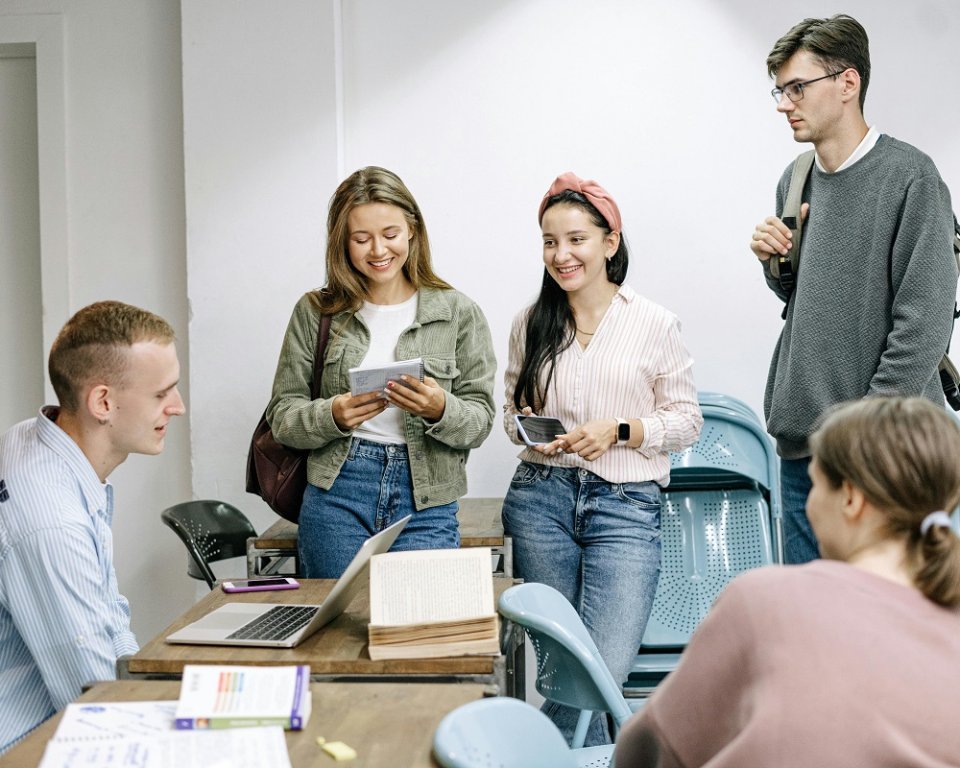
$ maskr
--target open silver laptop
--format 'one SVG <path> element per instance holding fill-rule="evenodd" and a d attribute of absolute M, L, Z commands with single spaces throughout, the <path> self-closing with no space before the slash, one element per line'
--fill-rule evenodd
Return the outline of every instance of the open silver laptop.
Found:
<path fill-rule="evenodd" d="M 219 607 L 200 619 L 175 632 L 165 639 L 170 643 L 293 648 L 341 614 L 367 581 L 369 561 L 372 556 L 386 552 L 409 520 L 407 516 L 374 535 L 364 543 L 332 590 L 320 605 L 233 602 Z"/>

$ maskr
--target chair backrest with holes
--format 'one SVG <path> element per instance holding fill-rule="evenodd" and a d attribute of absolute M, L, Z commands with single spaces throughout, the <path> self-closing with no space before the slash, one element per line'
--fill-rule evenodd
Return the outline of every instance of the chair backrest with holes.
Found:
<path fill-rule="evenodd" d="M 579 764 L 556 726 L 541 711 L 526 703 L 513 698 L 497 697 L 483 699 L 463 705 L 444 717 L 434 734 L 433 751 L 438 763 L 445 768 L 574 768 Z"/>
<path fill-rule="evenodd" d="M 162 521 L 175 532 L 187 547 L 188 555 L 187 571 L 190 577 L 205 580 L 211 589 L 216 585 L 216 578 L 209 564 L 216 561 L 246 555 L 247 538 L 256 536 L 256 531 L 248 519 L 241 511 L 229 504 L 214 500 L 198 500 L 181 503 L 164 510 L 161 514 Z"/>
<path fill-rule="evenodd" d="M 498 608 L 501 614 L 523 628 L 530 638 L 537 657 L 536 688 L 545 698 L 583 710 L 598 712 L 610 712 L 619 727 L 632 714 L 622 694 L 620 686 L 614 679 L 575 609 L 560 592 L 544 584 L 527 583 L 511 587 L 501 595 Z"/>

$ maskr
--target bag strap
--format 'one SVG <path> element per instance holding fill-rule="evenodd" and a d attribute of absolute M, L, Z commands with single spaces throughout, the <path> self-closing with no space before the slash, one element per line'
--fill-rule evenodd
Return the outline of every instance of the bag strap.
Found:
<path fill-rule="evenodd" d="M 810 150 L 796 157 L 792 171 L 791 180 L 783 210 L 780 218 L 792 233 L 792 245 L 786 256 L 778 255 L 771 260 L 770 267 L 771 275 L 778 280 L 782 289 L 789 294 L 794 290 L 799 267 L 800 249 L 803 223 L 801 217 L 802 192 L 811 171 L 815 156 L 815 150 Z"/>
<path fill-rule="evenodd" d="M 311 400 L 317 399 L 320 394 L 321 380 L 324 361 L 325 350 L 329 336 L 331 317 L 330 315 L 322 314 L 319 322 L 316 346 L 314 356 L 313 374 L 311 384 Z"/>

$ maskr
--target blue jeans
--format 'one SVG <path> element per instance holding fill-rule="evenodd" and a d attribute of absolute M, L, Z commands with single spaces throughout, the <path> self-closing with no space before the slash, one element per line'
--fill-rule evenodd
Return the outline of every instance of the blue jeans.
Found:
<path fill-rule="evenodd" d="M 299 521 L 298 546 L 301 574 L 307 578 L 338 578 L 345 570 L 365 540 L 408 514 L 414 515 L 392 546 L 391 551 L 426 549 L 458 548 L 460 541 L 456 502 L 416 511 L 406 445 L 382 444 L 353 438 L 347 457 L 338 476 L 328 491 L 309 484 L 304 495 Z"/>
<path fill-rule="evenodd" d="M 783 510 L 784 552 L 785 562 L 789 564 L 801 564 L 819 558 L 819 546 L 812 528 L 806 514 L 806 501 L 812 486 L 808 473 L 810 458 L 780 460 L 781 489 Z"/>
<path fill-rule="evenodd" d="M 617 682 L 624 682 L 635 659 L 651 611 L 660 570 L 660 488 L 653 482 L 612 484 L 584 469 L 551 467 L 522 461 L 516 470 L 503 505 L 504 531 L 513 537 L 514 567 L 518 575 L 528 581 L 546 583 L 561 592 L 577 610 Z M 543 708 L 570 742 L 579 716 L 578 710 L 548 701 Z M 585 746 L 611 742 L 605 716 L 595 715 L 588 731 Z"/>

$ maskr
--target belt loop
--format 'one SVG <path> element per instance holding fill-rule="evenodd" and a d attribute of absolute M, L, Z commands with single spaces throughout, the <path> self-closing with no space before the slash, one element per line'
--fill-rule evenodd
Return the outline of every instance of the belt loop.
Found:
<path fill-rule="evenodd" d="M 360 439 L 356 437 L 351 437 L 350 440 L 347 459 L 351 460 L 355 459 L 357 452 L 359 449 Z"/>

